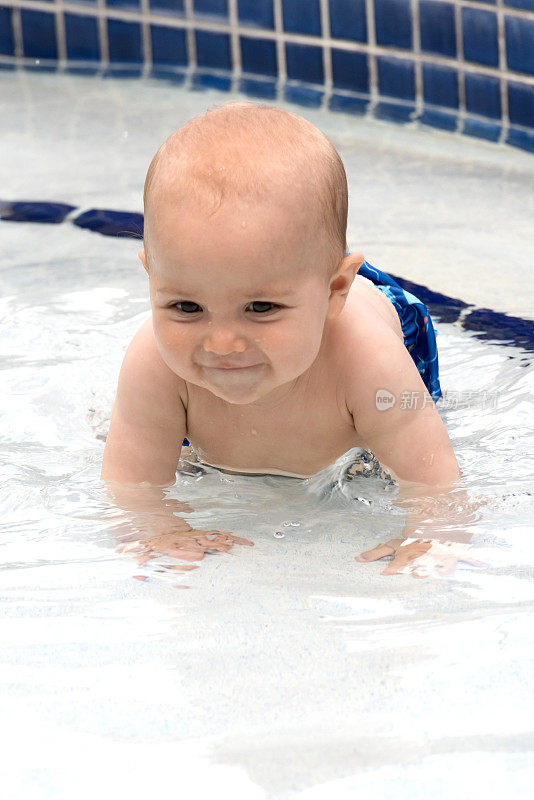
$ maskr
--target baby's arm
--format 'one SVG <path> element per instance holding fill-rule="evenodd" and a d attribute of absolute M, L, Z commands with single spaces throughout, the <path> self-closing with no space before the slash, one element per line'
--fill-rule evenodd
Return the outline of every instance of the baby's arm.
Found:
<path fill-rule="evenodd" d="M 399 482 L 419 483 L 434 487 L 449 487 L 459 478 L 459 469 L 448 433 L 416 367 L 401 339 L 381 320 L 373 318 L 372 333 L 364 336 L 360 325 L 356 332 L 361 337 L 352 346 L 351 365 L 346 370 L 346 401 L 357 433 L 382 464 L 390 469 Z M 377 399 L 385 390 L 393 396 L 394 402 L 384 409 Z"/>
<path fill-rule="evenodd" d="M 143 564 L 156 552 L 188 560 L 201 560 L 205 551 L 213 549 L 227 550 L 236 542 L 247 544 L 252 543 L 219 531 L 199 531 L 192 528 L 183 517 L 177 516 L 176 512 L 191 512 L 191 508 L 177 500 L 166 497 L 163 488 L 174 484 L 183 439 L 186 433 L 185 388 L 183 381 L 171 371 L 163 361 L 156 346 L 150 317 L 138 330 L 128 348 L 120 371 L 116 396 L 103 458 L 101 475 L 114 505 L 128 512 L 128 524 L 122 526 L 121 537 L 135 535 L 135 540 L 120 547 L 138 555 Z M 151 535 L 139 540 L 139 531 Z"/>
<path fill-rule="evenodd" d="M 183 380 L 173 373 L 160 356 L 154 336 L 150 317 L 135 334 L 126 352 L 119 376 L 116 396 L 104 453 L 101 476 L 103 480 L 139 484 L 145 482 L 153 486 L 168 486 L 174 483 L 182 442 L 186 432 L 186 415 L 183 399 L 185 388 Z"/>
<path fill-rule="evenodd" d="M 366 338 L 355 351 L 356 364 L 350 376 L 347 403 L 360 438 L 395 478 L 400 488 L 396 503 L 408 509 L 403 537 L 418 540 L 408 547 L 400 547 L 403 540 L 392 540 L 360 556 L 359 560 L 370 561 L 388 555 L 395 555 L 395 559 L 387 569 L 386 573 L 404 570 L 407 559 L 421 558 L 419 540 L 441 542 L 452 539 L 459 555 L 464 553 L 469 535 L 463 526 L 473 519 L 464 490 L 459 487 L 460 472 L 447 431 L 410 355 L 399 338 L 388 327 L 376 323 L 373 341 Z M 376 401 L 377 393 L 384 389 L 393 395 L 395 402 L 384 411 Z M 442 559 L 443 543 L 433 547 Z M 425 544 L 423 551 L 429 550 L 431 544 Z"/>

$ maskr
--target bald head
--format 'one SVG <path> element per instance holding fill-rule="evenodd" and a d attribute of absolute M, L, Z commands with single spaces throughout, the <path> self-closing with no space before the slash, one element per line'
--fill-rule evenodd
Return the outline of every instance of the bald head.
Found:
<path fill-rule="evenodd" d="M 147 173 L 144 190 L 144 244 L 149 266 L 151 227 L 160 202 L 171 203 L 177 208 L 194 203 L 208 215 L 214 214 L 222 204 L 243 202 L 258 206 L 264 203 L 277 203 L 283 196 L 285 203 L 293 201 L 295 207 L 306 209 L 315 230 L 324 232 L 331 248 L 333 261 L 342 258 L 345 252 L 348 196 L 345 172 L 340 157 L 325 135 L 316 127 L 299 115 L 275 107 L 239 102 L 214 107 L 192 119 L 168 138 L 154 156 Z"/>

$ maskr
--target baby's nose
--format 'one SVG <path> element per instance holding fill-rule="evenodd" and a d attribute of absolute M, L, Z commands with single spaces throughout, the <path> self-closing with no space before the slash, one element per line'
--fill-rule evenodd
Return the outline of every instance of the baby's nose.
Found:
<path fill-rule="evenodd" d="M 205 338 L 203 346 L 206 352 L 212 352 L 218 355 L 227 355 L 234 352 L 243 353 L 247 348 L 246 340 L 238 335 L 234 332 L 228 329 L 218 328 L 210 331 L 209 335 Z"/>

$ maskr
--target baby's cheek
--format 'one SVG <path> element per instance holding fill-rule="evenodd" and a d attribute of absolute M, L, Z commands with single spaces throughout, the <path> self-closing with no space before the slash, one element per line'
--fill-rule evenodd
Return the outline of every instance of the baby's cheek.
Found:
<path fill-rule="evenodd" d="M 185 361 L 191 346 L 186 330 L 182 329 L 178 326 L 168 322 L 154 325 L 156 340 L 158 344 L 158 348 L 168 364 L 179 364 Z"/>

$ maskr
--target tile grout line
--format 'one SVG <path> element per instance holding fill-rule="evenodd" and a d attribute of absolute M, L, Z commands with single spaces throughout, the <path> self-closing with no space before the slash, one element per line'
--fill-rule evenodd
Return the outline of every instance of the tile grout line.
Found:
<path fill-rule="evenodd" d="M 283 87 L 287 80 L 287 69 L 285 49 L 283 34 L 282 0 L 273 0 L 274 23 L 275 27 L 274 29 L 276 45 L 277 61 L 277 78 L 276 82 L 277 92 L 277 101 L 283 101 Z"/>
<path fill-rule="evenodd" d="M 143 68 L 142 73 L 145 77 L 150 74 L 153 64 L 152 58 L 153 58 L 152 50 L 151 33 L 150 27 L 148 19 L 150 14 L 150 5 L 149 0 L 140 0 L 140 7 L 142 16 L 147 18 L 141 22 L 143 62 Z"/>
<path fill-rule="evenodd" d="M 101 61 L 104 69 L 110 64 L 109 55 L 109 42 L 108 35 L 107 20 L 104 15 L 107 9 L 106 10 L 105 0 L 97 0 L 97 8 L 100 13 L 98 17 L 98 25 L 100 49 Z"/>
<path fill-rule="evenodd" d="M 184 9 L 186 16 L 186 20 L 192 24 L 186 28 L 187 62 L 187 70 L 184 88 L 189 89 L 191 86 L 192 76 L 197 67 L 197 53 L 195 33 L 195 28 L 192 27 L 195 21 L 194 19 L 193 0 L 184 0 Z"/>
<path fill-rule="evenodd" d="M 374 49 L 377 45 L 376 40 L 376 27 L 374 11 L 374 0 L 365 0 L 367 35 L 367 48 L 366 46 L 369 81 L 369 91 L 370 101 L 367 109 L 366 116 L 372 116 L 375 109 L 378 103 L 379 97 L 378 72 L 377 57 Z"/>
<path fill-rule="evenodd" d="M 66 32 L 65 27 L 64 9 L 62 0 L 55 0 L 57 11 L 55 15 L 55 28 L 58 59 L 60 71 L 64 71 L 67 64 Z"/>
<path fill-rule="evenodd" d="M 325 43 L 322 48 L 324 81 L 323 79 L 324 89 L 321 106 L 322 109 L 328 111 L 329 105 L 333 90 L 333 76 L 331 47 L 326 43 L 330 37 L 330 20 L 328 0 L 320 0 L 321 30 L 321 37 Z"/>
<path fill-rule="evenodd" d="M 12 9 L 12 21 L 14 44 L 15 57 L 18 58 L 24 57 L 23 35 L 22 29 L 21 10 L 22 8 L 14 6 Z"/>
<path fill-rule="evenodd" d="M 238 11 L 237 0 L 228 0 L 228 8 L 230 32 L 231 44 L 232 85 L 232 90 L 235 91 L 239 89 L 239 84 L 242 73 L 242 64 L 241 47 L 239 33 Z"/>
<path fill-rule="evenodd" d="M 422 68 L 422 62 L 419 60 L 415 60 L 414 68 L 415 76 L 415 119 L 419 118 L 423 112 L 424 106 Z M 413 51 L 415 56 L 421 56 L 421 39 L 420 28 L 419 5 L 419 0 L 410 0 L 411 4 L 411 13 L 413 36 Z"/>
<path fill-rule="evenodd" d="M 501 131 L 498 141 L 501 143 L 505 142 L 508 136 L 510 126 L 508 98 L 508 82 L 505 77 L 507 66 L 506 38 L 505 33 L 505 21 L 503 4 L 502 0 L 496 0 L 497 6 L 496 12 L 497 16 L 498 34 L 499 64 L 499 68 L 501 75 L 499 80 L 500 88 L 501 110 L 500 118 L 501 120 Z"/>
<path fill-rule="evenodd" d="M 454 7 L 454 12 L 456 39 L 457 56 L 456 61 L 458 65 L 457 79 L 458 93 L 458 116 L 456 133 L 462 134 L 465 127 L 466 105 L 465 76 L 464 46 L 463 39 L 463 29 L 462 10 L 460 5 L 457 2 Z"/>

